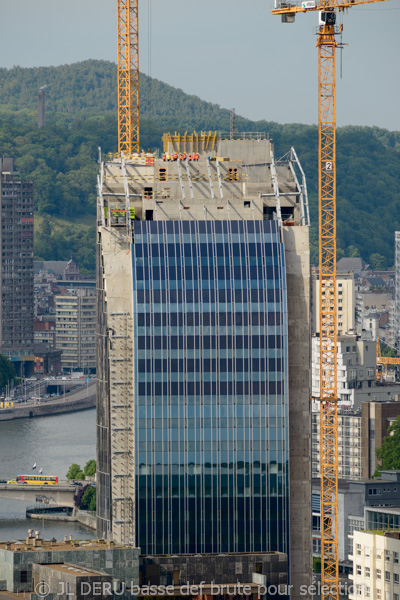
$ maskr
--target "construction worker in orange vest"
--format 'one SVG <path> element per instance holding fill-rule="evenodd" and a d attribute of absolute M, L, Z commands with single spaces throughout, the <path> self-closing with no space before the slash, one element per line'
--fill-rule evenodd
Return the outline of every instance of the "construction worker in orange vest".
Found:
<path fill-rule="evenodd" d="M 175 162 L 178 158 L 178 155 L 176 151 L 175 154 L 173 155 L 173 159 Z"/>
<path fill-rule="evenodd" d="M 188 158 L 189 162 L 190 161 L 192 160 L 192 156 L 191 153 L 189 153 Z"/>
<path fill-rule="evenodd" d="M 183 160 L 186 160 L 187 156 L 185 152 L 183 154 Z"/>

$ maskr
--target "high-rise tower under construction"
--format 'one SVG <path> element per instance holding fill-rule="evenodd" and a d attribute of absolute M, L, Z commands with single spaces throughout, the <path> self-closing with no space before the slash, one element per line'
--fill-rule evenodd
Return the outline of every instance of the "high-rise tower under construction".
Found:
<path fill-rule="evenodd" d="M 307 192 L 301 168 L 293 149 L 282 159 L 275 162 L 271 142 L 257 133 L 236 140 L 212 133 L 189 136 L 164 135 L 164 156 L 145 154 L 102 161 L 99 179 L 98 222 L 99 351 L 98 356 L 98 535 L 139 546 L 143 554 L 282 551 L 289 555 L 291 583 L 308 584 L 311 560 L 309 358 L 309 264 Z"/>

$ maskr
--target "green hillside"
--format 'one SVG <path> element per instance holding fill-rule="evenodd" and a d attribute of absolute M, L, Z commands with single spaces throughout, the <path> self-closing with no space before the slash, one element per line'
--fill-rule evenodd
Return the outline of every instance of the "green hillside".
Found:
<path fill-rule="evenodd" d="M 21 174 L 35 181 L 35 204 L 38 217 L 35 229 L 35 253 L 42 259 L 67 259 L 72 256 L 87 270 L 94 269 L 95 222 L 95 187 L 98 168 L 98 146 L 105 153 L 117 149 L 116 88 L 116 65 L 103 61 L 87 61 L 77 64 L 54 67 L 0 69 L 0 155 L 14 157 Z M 338 255 L 360 255 L 377 267 L 391 268 L 394 261 L 394 231 L 400 230 L 400 133 L 370 127 L 345 127 L 337 130 L 337 153 Z M 159 147 L 163 131 L 229 130 L 229 111 L 141 74 L 141 144 L 144 149 Z M 317 154 L 318 136 L 316 126 L 293 124 L 283 125 L 267 121 L 255 122 L 236 116 L 237 131 L 264 131 L 274 140 L 276 157 L 286 153 L 291 146 L 295 147 L 307 176 L 312 220 L 312 258 L 316 263 L 317 215 Z M 46 89 L 47 126 L 37 130 L 37 91 L 44 85 L 50 86 Z"/>

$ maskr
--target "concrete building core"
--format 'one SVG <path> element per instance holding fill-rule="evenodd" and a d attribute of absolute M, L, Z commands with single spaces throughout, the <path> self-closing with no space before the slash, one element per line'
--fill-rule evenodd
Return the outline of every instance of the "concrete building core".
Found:
<path fill-rule="evenodd" d="M 164 135 L 164 156 L 145 154 L 102 162 L 98 190 L 98 409 L 97 413 L 98 465 L 98 536 L 141 547 L 142 554 L 281 552 L 288 555 L 292 599 L 300 595 L 300 585 L 309 585 L 312 571 L 311 549 L 310 354 L 310 282 L 307 196 L 304 175 L 293 148 L 281 161 L 275 161 L 271 142 L 257 134 L 238 141 L 211 134 L 184 136 Z"/>

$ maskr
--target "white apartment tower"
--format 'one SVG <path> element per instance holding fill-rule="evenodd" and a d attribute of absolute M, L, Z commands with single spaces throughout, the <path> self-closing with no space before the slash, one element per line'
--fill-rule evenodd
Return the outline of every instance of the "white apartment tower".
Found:
<path fill-rule="evenodd" d="M 352 589 L 348 600 L 400 600 L 400 532 L 391 532 L 353 531 L 353 554 L 348 558 L 353 561 L 353 575 L 349 575 L 353 582 Z"/>
<path fill-rule="evenodd" d="M 353 273 L 345 273 L 343 274 L 337 274 L 336 290 L 337 292 L 337 319 L 338 335 L 342 335 L 355 330 L 355 301 L 354 278 Z M 319 280 L 314 273 L 312 280 L 312 333 L 319 333 Z"/>

